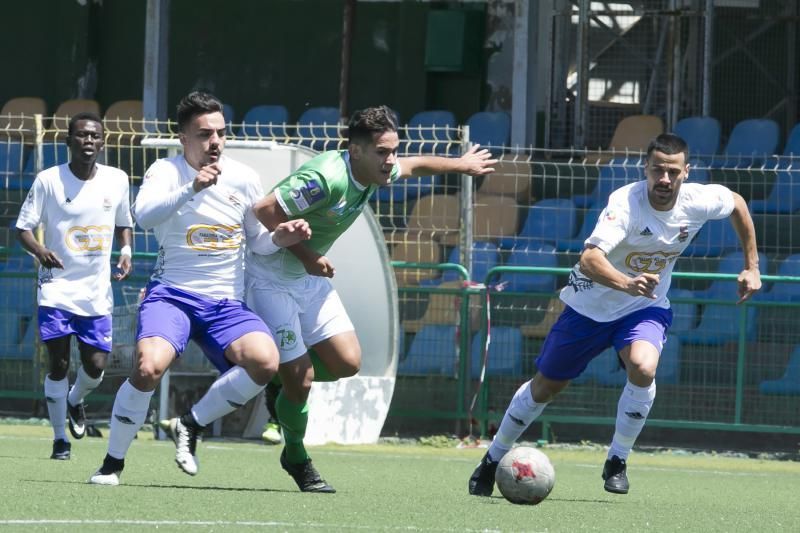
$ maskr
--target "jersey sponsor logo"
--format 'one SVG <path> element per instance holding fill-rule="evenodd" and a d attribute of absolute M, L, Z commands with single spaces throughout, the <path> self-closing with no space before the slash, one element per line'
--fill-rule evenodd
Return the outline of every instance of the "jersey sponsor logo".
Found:
<path fill-rule="evenodd" d="M 574 289 L 576 293 L 593 288 L 594 283 L 591 279 L 580 274 L 577 268 L 574 268 L 569 275 L 568 285 Z"/>
<path fill-rule="evenodd" d="M 97 226 L 91 225 L 89 226 L 73 226 L 65 233 L 65 244 L 71 250 L 77 252 L 93 252 L 109 250 L 111 246 L 112 230 L 110 226 L 104 225 Z"/>
<path fill-rule="evenodd" d="M 646 226 L 640 233 L 641 236 L 652 236 L 653 234 L 649 227 Z"/>
<path fill-rule="evenodd" d="M 632 270 L 637 273 L 643 273 L 658 274 L 668 266 L 670 262 L 674 262 L 680 254 L 679 253 L 663 252 L 633 252 L 628 255 L 625 260 L 626 265 Z"/>
<path fill-rule="evenodd" d="M 186 240 L 189 247 L 197 251 L 217 251 L 237 249 L 240 247 L 242 238 L 240 225 L 218 225 L 196 224 L 191 226 L 187 232 Z"/>

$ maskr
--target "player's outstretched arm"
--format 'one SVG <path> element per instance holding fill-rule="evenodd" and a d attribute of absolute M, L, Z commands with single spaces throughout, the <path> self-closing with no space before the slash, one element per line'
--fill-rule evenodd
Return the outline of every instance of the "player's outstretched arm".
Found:
<path fill-rule="evenodd" d="M 479 176 L 494 172 L 493 166 L 497 161 L 488 150 L 482 149 L 476 144 L 461 156 L 457 158 L 452 158 L 437 156 L 423 156 L 403 157 L 398 159 L 401 171 L 401 178 L 447 173 L 458 173 Z"/>
<path fill-rule="evenodd" d="M 734 200 L 734 209 L 730 218 L 732 224 L 738 236 L 744 252 L 745 262 L 744 268 L 738 276 L 738 293 L 739 299 L 737 303 L 741 303 L 748 299 L 762 287 L 759 266 L 759 261 L 755 231 L 753 221 L 743 197 L 737 193 L 733 192 Z"/>
<path fill-rule="evenodd" d="M 64 269 L 62 261 L 55 252 L 47 248 L 39 243 L 34 236 L 32 230 L 24 230 L 18 229 L 18 237 L 21 244 L 24 249 L 34 255 L 41 265 L 46 268 L 55 268 Z"/>
<path fill-rule="evenodd" d="M 587 244 L 580 257 L 580 268 L 582 273 L 594 281 L 603 285 L 629 294 L 633 296 L 640 296 L 652 299 L 656 298 L 654 292 L 661 278 L 656 274 L 644 273 L 632 278 L 617 270 L 608 260 L 603 250 L 591 244 Z"/>

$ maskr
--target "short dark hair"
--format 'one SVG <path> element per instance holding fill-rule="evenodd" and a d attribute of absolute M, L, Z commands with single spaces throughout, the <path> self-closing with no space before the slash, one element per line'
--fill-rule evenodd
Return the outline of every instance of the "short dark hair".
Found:
<path fill-rule="evenodd" d="M 76 127 L 77 122 L 84 120 L 92 121 L 96 122 L 100 124 L 101 128 L 103 128 L 103 123 L 99 116 L 95 113 L 86 111 L 87 112 L 80 112 L 72 116 L 68 124 L 68 136 L 72 136 Z"/>
<path fill-rule="evenodd" d="M 684 153 L 684 162 L 687 163 L 689 155 L 689 147 L 685 140 L 679 136 L 672 133 L 662 133 L 653 139 L 648 146 L 647 151 L 647 158 L 648 162 L 653 151 L 658 151 L 668 155 L 674 155 L 680 153 Z"/>
<path fill-rule="evenodd" d="M 223 104 L 218 98 L 209 93 L 201 91 L 193 91 L 180 100 L 177 106 L 177 119 L 179 131 L 183 131 L 190 121 L 197 115 L 206 114 L 216 112 L 223 113 Z"/>
<path fill-rule="evenodd" d="M 383 106 L 371 107 L 360 110 L 354 112 L 348 124 L 348 138 L 350 143 L 366 140 L 371 141 L 375 133 L 384 133 L 390 131 L 397 131 L 398 127 L 396 114 L 389 107 L 382 105 Z"/>

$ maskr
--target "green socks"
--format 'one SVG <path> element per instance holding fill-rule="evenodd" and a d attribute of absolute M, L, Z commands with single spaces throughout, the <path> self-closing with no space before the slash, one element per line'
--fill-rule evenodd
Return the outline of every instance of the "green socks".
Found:
<path fill-rule="evenodd" d="M 327 369 L 317 353 L 313 349 L 309 349 L 309 354 L 315 374 L 314 381 L 325 382 L 331 382 L 336 381 L 340 378 L 334 375 Z"/>
<path fill-rule="evenodd" d="M 300 404 L 294 403 L 287 399 L 282 390 L 276 401 L 276 409 L 279 422 L 284 431 L 286 458 L 289 463 L 300 464 L 308 460 L 308 455 L 304 446 L 303 441 L 306 431 L 308 420 L 308 404 L 304 402 Z"/>

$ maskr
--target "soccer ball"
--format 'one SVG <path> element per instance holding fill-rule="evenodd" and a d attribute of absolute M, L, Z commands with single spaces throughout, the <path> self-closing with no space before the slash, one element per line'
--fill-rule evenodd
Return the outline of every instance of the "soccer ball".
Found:
<path fill-rule="evenodd" d="M 554 486 L 555 478 L 554 468 L 546 455 L 537 449 L 526 447 L 516 447 L 507 453 L 500 461 L 496 473 L 496 483 L 500 491 L 509 502 L 519 504 L 536 505 L 543 501 L 549 494 Z"/>

